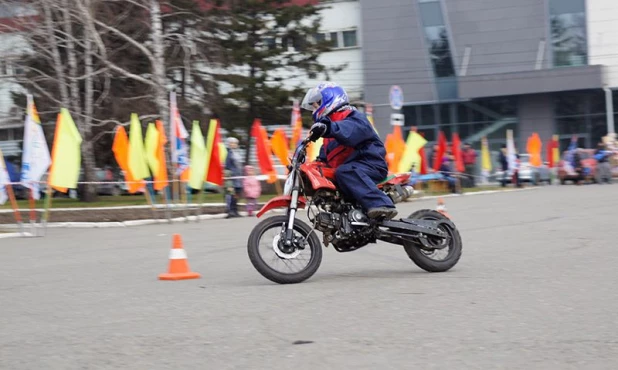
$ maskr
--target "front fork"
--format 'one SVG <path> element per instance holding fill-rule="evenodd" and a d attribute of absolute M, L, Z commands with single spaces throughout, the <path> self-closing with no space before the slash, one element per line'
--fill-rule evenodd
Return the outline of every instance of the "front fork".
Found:
<path fill-rule="evenodd" d="M 287 227 L 285 231 L 284 242 L 285 246 L 288 248 L 292 247 L 294 239 L 294 227 L 295 217 L 297 212 L 299 193 L 300 192 L 299 185 L 298 176 L 297 174 L 293 174 L 294 177 L 290 204 L 288 210 L 288 218 Z"/>

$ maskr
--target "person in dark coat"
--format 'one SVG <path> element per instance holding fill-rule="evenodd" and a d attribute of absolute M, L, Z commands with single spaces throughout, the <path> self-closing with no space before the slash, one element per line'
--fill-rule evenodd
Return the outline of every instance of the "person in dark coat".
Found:
<path fill-rule="evenodd" d="M 386 151 L 383 143 L 373 128 L 366 115 L 360 112 L 350 105 L 347 94 L 343 88 L 333 83 L 322 83 L 308 91 L 301 105 L 304 109 L 311 110 L 314 122 L 311 128 L 311 140 L 315 141 L 320 137 L 324 137 L 324 141 L 317 159 L 336 169 L 335 180 L 340 190 L 344 196 L 357 202 L 363 209 L 369 218 L 375 219 L 382 218 L 391 219 L 397 215 L 397 211 L 392 201 L 387 195 L 377 188 L 377 184 L 385 179 L 388 174 L 388 167 L 385 159 Z"/>
<path fill-rule="evenodd" d="M 238 139 L 231 137 L 229 137 L 226 141 L 228 152 L 225 163 L 225 169 L 229 175 L 225 176 L 234 178 L 226 182 L 226 204 L 228 204 L 228 217 L 239 217 L 237 205 L 237 201 L 242 195 L 243 184 L 242 184 L 243 168 L 240 156 L 237 149 L 238 147 Z M 228 195 L 234 195 L 229 198 Z"/>
<path fill-rule="evenodd" d="M 503 173 L 502 179 L 500 180 L 502 188 L 506 186 L 506 181 L 508 174 L 508 161 L 506 153 L 507 152 L 507 148 L 505 144 L 503 144 L 500 151 L 499 156 L 499 162 L 501 166 L 501 169 Z"/>
<path fill-rule="evenodd" d="M 451 175 L 454 173 L 451 159 L 449 156 L 445 156 L 443 159 L 441 164 L 439 168 L 439 171 L 447 182 L 449 186 L 449 190 L 453 193 L 457 193 L 457 188 L 456 179 Z"/>

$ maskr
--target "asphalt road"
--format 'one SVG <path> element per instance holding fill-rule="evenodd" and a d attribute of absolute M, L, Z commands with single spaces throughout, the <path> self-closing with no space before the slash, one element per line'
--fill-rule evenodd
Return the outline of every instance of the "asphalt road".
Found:
<path fill-rule="evenodd" d="M 529 191 L 445 198 L 448 211 L 462 232 L 464 247 L 461 262 L 450 272 L 439 274 L 424 273 L 411 262 L 400 247 L 380 244 L 342 255 L 328 247 L 320 269 L 313 278 L 299 285 L 279 286 L 264 279 L 250 266 L 245 245 L 250 230 L 258 221 L 254 218 L 203 221 L 198 223 L 116 229 L 52 229 L 45 238 L 0 239 L 0 369 L 502 369 L 618 369 L 618 218 L 617 185 L 553 186 Z M 166 271 L 172 232 L 182 234 L 192 270 L 204 275 L 198 280 L 167 282 L 157 280 L 157 275 Z M 435 207 L 435 200 L 400 205 L 399 210 L 407 214 L 418 208 Z"/>

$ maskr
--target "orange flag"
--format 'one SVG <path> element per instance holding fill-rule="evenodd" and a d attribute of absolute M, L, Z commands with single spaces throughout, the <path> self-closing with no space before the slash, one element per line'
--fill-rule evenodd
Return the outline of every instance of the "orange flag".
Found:
<path fill-rule="evenodd" d="M 290 150 L 293 151 L 295 150 L 298 143 L 301 139 L 302 135 L 302 118 L 298 117 L 294 126 L 290 143 Z"/>
<path fill-rule="evenodd" d="M 527 144 L 527 151 L 530 156 L 530 164 L 535 167 L 540 167 L 542 164 L 541 156 L 542 146 L 542 142 L 538 134 L 539 133 L 534 132 L 528 139 Z"/>
<path fill-rule="evenodd" d="M 116 160 L 121 169 L 123 170 L 129 193 L 134 193 L 144 187 L 144 183 L 143 179 L 138 182 L 132 177 L 131 172 L 128 167 L 128 155 L 129 143 L 127 133 L 123 126 L 118 126 L 115 135 L 112 147 L 113 152 Z"/>
<path fill-rule="evenodd" d="M 164 150 L 164 147 L 167 142 L 167 139 L 165 135 L 165 130 L 161 121 L 157 119 L 156 124 L 157 130 L 159 133 L 159 137 L 156 155 L 159 165 L 159 167 L 154 175 L 155 182 L 154 187 L 155 190 L 162 190 L 168 186 L 168 180 L 166 158 Z"/>
<path fill-rule="evenodd" d="M 393 131 L 393 162 L 392 173 L 396 173 L 398 169 L 399 163 L 405 151 L 406 143 L 403 138 L 402 132 L 400 126 L 394 126 Z"/>
<path fill-rule="evenodd" d="M 290 164 L 289 157 L 288 158 L 289 151 L 287 138 L 283 129 L 279 127 L 273 134 L 271 138 L 271 146 L 273 154 L 275 154 L 282 164 L 286 166 Z"/>
<path fill-rule="evenodd" d="M 268 182 L 273 184 L 276 180 L 276 173 L 273 166 L 271 155 L 270 156 L 271 151 L 269 146 L 268 139 L 266 134 L 266 130 L 262 127 L 259 119 L 255 119 L 252 128 L 251 136 L 255 138 L 257 157 L 259 166 L 262 173 L 269 176 Z"/>

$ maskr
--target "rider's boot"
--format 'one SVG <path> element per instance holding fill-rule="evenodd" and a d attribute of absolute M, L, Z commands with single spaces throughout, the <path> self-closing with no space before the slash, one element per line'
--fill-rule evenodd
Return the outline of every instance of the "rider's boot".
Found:
<path fill-rule="evenodd" d="M 372 219 L 385 218 L 386 220 L 390 220 L 398 214 L 398 212 L 396 208 L 390 207 L 376 207 L 368 210 L 367 215 L 368 217 Z"/>

